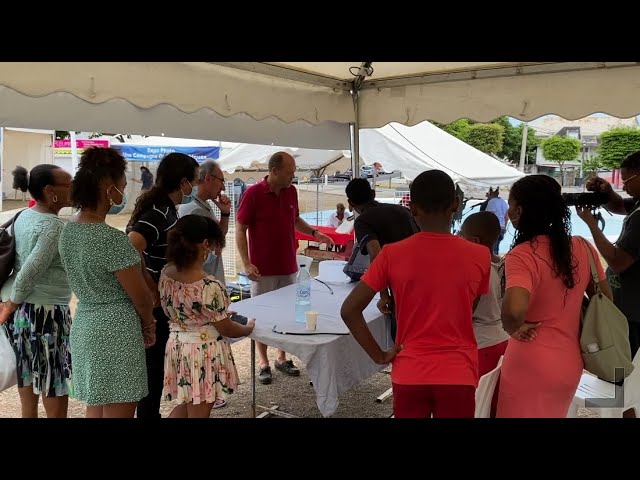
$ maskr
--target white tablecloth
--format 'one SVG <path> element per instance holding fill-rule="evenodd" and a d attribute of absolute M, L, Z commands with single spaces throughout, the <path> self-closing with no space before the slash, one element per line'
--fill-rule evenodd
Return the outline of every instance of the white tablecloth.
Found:
<path fill-rule="evenodd" d="M 272 332 L 275 325 L 279 331 L 301 331 L 301 324 L 295 321 L 295 284 L 287 287 L 232 304 L 231 308 L 241 314 L 256 319 L 256 326 L 250 338 L 270 346 L 281 349 L 298 357 L 304 362 L 316 393 L 316 401 L 321 414 L 326 417 L 334 414 L 338 406 L 338 396 L 386 367 L 374 363 L 351 335 L 285 335 Z M 325 331 L 348 332 L 340 316 L 340 309 L 344 300 L 355 284 L 343 285 L 331 285 L 333 296 L 324 284 L 312 281 L 312 310 L 319 312 L 318 327 Z M 364 316 L 374 337 L 384 350 L 392 345 L 387 322 L 384 316 L 376 309 L 377 295 L 364 312 Z"/>

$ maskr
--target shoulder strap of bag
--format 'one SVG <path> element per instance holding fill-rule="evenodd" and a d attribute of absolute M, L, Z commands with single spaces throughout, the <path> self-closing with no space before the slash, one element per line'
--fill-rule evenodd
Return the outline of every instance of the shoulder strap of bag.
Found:
<path fill-rule="evenodd" d="M 19 211 L 16 215 L 9 220 L 7 222 L 0 226 L 1 229 L 5 230 L 10 227 L 11 227 L 11 236 L 14 236 L 14 223 L 15 221 L 18 217 L 25 209 Z"/>
<path fill-rule="evenodd" d="M 599 281 L 597 269 L 595 264 L 595 260 L 590 246 L 588 241 L 582 237 L 578 237 L 581 241 L 586 249 L 589 257 L 590 266 L 590 270 L 592 278 L 594 285 L 594 289 L 597 294 L 601 293 L 599 285 Z"/>

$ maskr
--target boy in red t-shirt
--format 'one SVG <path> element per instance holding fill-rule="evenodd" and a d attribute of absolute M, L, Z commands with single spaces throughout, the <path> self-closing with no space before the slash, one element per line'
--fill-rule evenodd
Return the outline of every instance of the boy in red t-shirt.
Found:
<path fill-rule="evenodd" d="M 376 363 L 383 364 L 393 362 L 392 381 L 394 400 L 394 414 L 396 418 L 435 418 L 473 417 L 475 410 L 475 392 L 478 380 L 478 355 L 472 320 L 472 312 L 480 296 L 488 292 L 490 274 L 491 256 L 487 248 L 467 241 L 450 233 L 452 216 L 457 211 L 459 202 L 452 179 L 443 171 L 431 170 L 421 174 L 412 182 L 410 210 L 420 228 L 420 232 L 402 241 L 385 246 L 342 305 L 341 315 L 355 339 Z M 388 286 L 393 290 L 396 307 L 397 323 L 396 345 L 386 352 L 381 349 L 367 327 L 362 313 L 377 293 Z"/>

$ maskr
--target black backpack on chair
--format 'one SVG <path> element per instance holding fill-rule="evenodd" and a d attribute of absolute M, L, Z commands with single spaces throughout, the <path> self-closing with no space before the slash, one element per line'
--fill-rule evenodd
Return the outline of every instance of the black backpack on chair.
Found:
<path fill-rule="evenodd" d="M 25 210 L 21 210 L 11 219 L 0 227 L 0 286 L 2 286 L 7 280 L 13 271 L 15 263 L 15 249 L 14 226 L 18 216 Z M 8 230 L 10 226 L 10 233 Z"/>

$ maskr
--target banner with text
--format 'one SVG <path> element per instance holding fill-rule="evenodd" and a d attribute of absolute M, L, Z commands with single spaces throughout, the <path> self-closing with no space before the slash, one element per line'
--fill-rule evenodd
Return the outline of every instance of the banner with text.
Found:
<path fill-rule="evenodd" d="M 112 145 L 112 147 L 118 149 L 127 161 L 148 162 L 157 162 L 161 161 L 163 157 L 170 153 L 180 153 L 188 155 L 192 157 L 197 161 L 201 163 L 207 159 L 219 159 L 220 149 L 218 146 L 213 147 L 182 147 L 160 146 L 136 146 L 121 144 L 119 145 Z"/>

